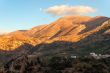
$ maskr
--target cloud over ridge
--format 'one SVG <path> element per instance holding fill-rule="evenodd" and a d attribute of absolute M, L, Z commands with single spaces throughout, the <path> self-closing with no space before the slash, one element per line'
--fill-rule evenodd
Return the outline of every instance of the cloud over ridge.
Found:
<path fill-rule="evenodd" d="M 50 14 L 55 16 L 59 16 L 72 15 L 82 15 L 91 13 L 95 13 L 96 11 L 96 9 L 89 6 L 76 6 L 62 5 L 55 5 L 57 6 L 53 6 L 46 9 L 43 9 L 43 11 Z"/>

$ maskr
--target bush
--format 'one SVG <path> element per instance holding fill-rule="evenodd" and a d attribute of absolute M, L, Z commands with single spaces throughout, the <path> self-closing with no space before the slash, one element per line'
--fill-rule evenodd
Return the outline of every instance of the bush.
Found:
<path fill-rule="evenodd" d="M 60 57 L 54 57 L 50 59 L 49 66 L 53 69 L 62 70 L 67 67 L 71 67 L 72 65 L 72 60 L 70 58 Z"/>

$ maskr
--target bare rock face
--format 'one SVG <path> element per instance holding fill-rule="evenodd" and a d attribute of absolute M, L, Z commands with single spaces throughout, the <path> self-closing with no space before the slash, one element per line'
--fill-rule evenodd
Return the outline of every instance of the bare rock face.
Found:
<path fill-rule="evenodd" d="M 84 39 L 93 34 L 95 34 L 94 36 L 97 41 L 97 37 L 98 39 L 102 39 L 103 38 L 102 33 L 103 35 L 106 34 L 110 34 L 110 25 L 109 18 L 101 16 L 92 17 L 82 16 L 65 16 L 67 17 L 63 17 L 50 24 L 38 26 L 33 28 L 29 30 L 21 30 L 9 33 L 5 35 L 1 36 L 0 37 L 0 49 L 3 50 L 13 50 L 18 47 L 24 44 L 25 43 L 32 44 L 33 46 L 38 44 L 45 43 L 51 43 L 55 41 L 64 41 L 75 42 L 79 42 Z"/>

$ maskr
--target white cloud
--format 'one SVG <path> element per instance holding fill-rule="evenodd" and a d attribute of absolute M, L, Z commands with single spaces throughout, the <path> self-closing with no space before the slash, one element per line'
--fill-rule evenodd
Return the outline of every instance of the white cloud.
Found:
<path fill-rule="evenodd" d="M 75 6 L 61 5 L 55 5 L 57 6 L 53 6 L 46 9 L 43 9 L 44 12 L 57 16 L 61 16 L 70 15 L 82 15 L 91 13 L 95 13 L 96 11 L 97 10 L 93 8 L 88 6 Z"/>

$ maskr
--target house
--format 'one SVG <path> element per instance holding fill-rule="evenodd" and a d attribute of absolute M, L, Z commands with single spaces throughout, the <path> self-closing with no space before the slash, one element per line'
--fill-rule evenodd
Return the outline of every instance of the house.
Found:
<path fill-rule="evenodd" d="M 71 58 L 77 58 L 77 56 L 71 56 Z"/>
<path fill-rule="evenodd" d="M 94 53 L 90 53 L 90 57 L 91 56 L 96 59 L 106 58 L 110 57 L 110 55 L 108 54 L 103 55 Z"/>

